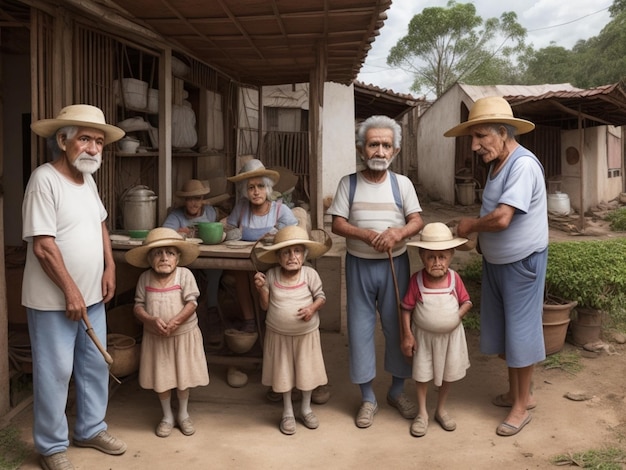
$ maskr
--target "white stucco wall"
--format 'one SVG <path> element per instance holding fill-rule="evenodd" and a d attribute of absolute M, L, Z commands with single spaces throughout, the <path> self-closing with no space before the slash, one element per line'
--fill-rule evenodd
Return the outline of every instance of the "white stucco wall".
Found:
<path fill-rule="evenodd" d="M 561 191 L 569 196 L 570 206 L 580 212 L 580 181 L 581 161 L 583 165 L 583 174 L 585 181 L 583 202 L 585 211 L 601 202 L 607 202 L 619 196 L 622 189 L 622 176 L 608 178 L 607 149 L 607 126 L 599 126 L 584 129 L 584 149 L 580 150 L 578 130 L 566 131 L 562 132 L 562 145 L 561 166 L 562 170 Z M 569 146 L 579 150 L 580 162 L 571 166 L 566 159 L 566 151 Z M 621 129 L 612 127 L 612 132 L 617 135 L 621 134 Z"/>
<path fill-rule="evenodd" d="M 417 141 L 418 153 L 417 157 L 418 181 L 422 190 L 430 199 L 451 204 L 455 202 L 454 176 L 455 164 L 455 152 L 456 138 L 443 137 L 443 133 L 461 121 L 461 101 L 469 99 L 459 87 L 453 87 L 440 98 L 420 117 L 417 134 Z"/>
<path fill-rule="evenodd" d="M 345 175 L 354 172 L 356 168 L 354 92 L 353 84 L 348 86 L 327 82 L 324 87 L 324 102 L 322 122 L 323 128 L 322 159 L 322 185 L 321 190 L 323 198 L 334 196 L 340 178 Z"/>
<path fill-rule="evenodd" d="M 322 198 L 333 197 L 340 179 L 344 175 L 354 172 L 356 167 L 356 156 L 354 136 L 355 123 L 354 96 L 354 85 L 347 86 L 327 81 L 324 86 L 324 99 L 322 113 L 322 137 L 321 190 Z M 263 106 L 290 107 L 297 107 L 308 110 L 309 105 L 309 84 L 297 84 L 263 87 Z"/>

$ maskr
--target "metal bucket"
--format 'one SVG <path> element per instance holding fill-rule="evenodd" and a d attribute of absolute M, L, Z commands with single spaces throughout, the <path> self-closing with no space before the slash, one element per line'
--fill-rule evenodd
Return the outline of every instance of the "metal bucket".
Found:
<path fill-rule="evenodd" d="M 476 185 L 475 182 L 469 182 L 467 183 L 457 183 L 455 186 L 456 189 L 458 202 L 462 205 L 466 206 L 474 204 L 475 199 L 476 195 L 475 190 Z"/>
<path fill-rule="evenodd" d="M 137 186 L 127 190 L 122 197 L 123 219 L 123 225 L 125 230 L 150 230 L 156 227 L 156 205 L 157 197 L 154 192 L 146 186 Z"/>

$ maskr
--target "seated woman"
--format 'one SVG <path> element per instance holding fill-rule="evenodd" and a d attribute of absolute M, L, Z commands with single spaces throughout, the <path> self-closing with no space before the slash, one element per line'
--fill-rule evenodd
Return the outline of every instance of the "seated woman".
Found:
<path fill-rule="evenodd" d="M 243 166 L 237 175 L 228 178 L 229 181 L 236 183 L 239 199 L 226 221 L 226 227 L 228 239 L 239 238 L 245 241 L 257 241 L 268 233 L 273 234 L 285 226 L 297 225 L 298 221 L 289 207 L 280 201 L 273 201 L 269 199 L 273 191 L 273 187 L 281 177 L 277 171 L 267 169 L 259 159 L 251 159 Z M 256 331 L 256 320 L 254 316 L 253 301 L 249 273 L 244 271 L 235 271 L 231 273 L 236 279 L 236 289 L 243 316 L 242 331 L 251 332 Z M 232 235 L 237 232 L 237 236 Z"/>
<path fill-rule="evenodd" d="M 174 192 L 176 197 L 183 200 L 183 205 L 173 209 L 168 215 L 162 225 L 163 227 L 170 228 L 187 237 L 195 237 L 194 227 L 199 222 L 214 222 L 219 220 L 218 212 L 206 198 L 210 191 L 210 187 L 198 179 L 191 179 L 183 184 L 182 190 Z M 206 269 L 201 272 L 193 271 L 198 283 L 202 288 L 206 282 L 206 304 L 207 310 L 198 312 L 200 325 L 205 342 L 205 347 L 214 348 L 221 346 L 220 320 L 221 316 L 218 303 L 218 294 L 222 270 L 214 269 Z M 201 279 L 203 274 L 205 280 Z"/>

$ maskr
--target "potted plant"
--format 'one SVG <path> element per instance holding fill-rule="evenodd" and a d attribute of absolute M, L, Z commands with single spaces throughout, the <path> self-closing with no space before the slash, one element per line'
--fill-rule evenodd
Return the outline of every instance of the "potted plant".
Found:
<path fill-rule="evenodd" d="M 557 353 L 563 348 L 571 318 L 571 313 L 578 301 L 570 301 L 547 294 L 544 301 L 542 317 L 544 339 L 546 355 Z"/>
<path fill-rule="evenodd" d="M 626 300 L 626 239 L 618 239 L 594 241 L 551 242 L 549 248 L 545 290 L 548 299 L 554 297 L 576 301 L 577 306 L 570 325 L 573 343 L 581 345 L 600 339 L 601 329 L 601 321 L 603 314 L 620 318 L 624 316 L 624 307 Z"/>

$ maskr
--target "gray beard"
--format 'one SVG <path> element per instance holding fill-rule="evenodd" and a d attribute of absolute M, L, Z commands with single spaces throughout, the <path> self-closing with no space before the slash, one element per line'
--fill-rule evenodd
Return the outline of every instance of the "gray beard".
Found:
<path fill-rule="evenodd" d="M 366 160 L 366 165 L 370 170 L 375 171 L 383 171 L 388 169 L 392 161 L 390 158 L 390 160 L 382 158 L 375 158 Z"/>
<path fill-rule="evenodd" d="M 96 172 L 100 168 L 102 160 L 100 155 L 98 161 L 94 161 L 85 159 L 81 159 L 82 154 L 73 162 L 73 166 L 79 171 L 84 174 L 92 174 Z"/>

